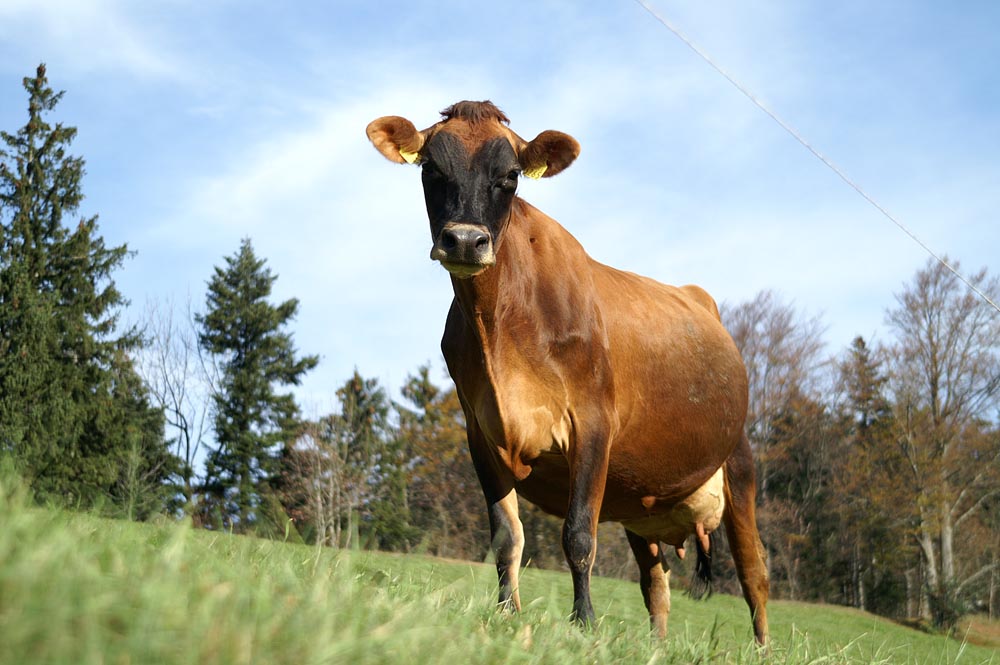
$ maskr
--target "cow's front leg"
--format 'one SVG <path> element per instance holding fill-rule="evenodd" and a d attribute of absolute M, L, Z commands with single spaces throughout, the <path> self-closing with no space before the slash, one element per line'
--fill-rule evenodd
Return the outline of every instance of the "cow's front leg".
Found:
<path fill-rule="evenodd" d="M 471 456 L 486 500 L 491 533 L 491 548 L 494 555 L 499 585 L 499 603 L 502 608 L 519 611 L 521 607 L 519 595 L 518 580 L 524 542 L 523 528 L 519 518 L 517 496 L 513 488 L 513 477 L 510 473 L 491 464 L 487 456 L 486 443 L 471 418 L 467 430 Z"/>
<path fill-rule="evenodd" d="M 585 445 L 579 446 L 572 451 L 570 462 L 571 485 L 567 516 L 563 526 L 562 541 L 564 552 L 572 575 L 574 587 L 573 620 L 585 625 L 591 624 L 595 618 L 590 596 L 590 579 L 597 546 L 596 531 L 606 482 L 609 452 L 609 442 L 607 436 L 589 438 Z"/>
<path fill-rule="evenodd" d="M 520 611 L 521 607 L 519 595 L 518 578 L 524 543 L 523 529 L 518 514 L 517 495 L 512 488 L 505 496 L 489 504 L 489 518 L 491 530 L 492 547 L 495 558 L 499 584 L 499 605 L 505 609 Z"/>

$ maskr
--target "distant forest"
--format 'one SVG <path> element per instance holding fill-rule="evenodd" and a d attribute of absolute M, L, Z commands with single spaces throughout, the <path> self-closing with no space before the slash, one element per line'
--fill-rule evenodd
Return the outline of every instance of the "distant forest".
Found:
<path fill-rule="evenodd" d="M 435 383 L 427 367 L 415 368 L 398 396 L 390 396 L 378 380 L 354 373 L 338 388 L 339 410 L 313 421 L 303 418 L 291 390 L 319 359 L 297 351 L 289 325 L 299 301 L 271 302 L 275 277 L 247 238 L 215 268 L 201 306 L 148 302 L 135 327 L 121 325 L 129 306 L 115 287 L 114 274 L 126 268 L 127 247 L 105 245 L 95 217 L 80 217 L 84 160 L 68 152 L 77 130 L 49 119 L 64 94 L 50 89 L 44 64 L 23 82 L 28 102 L 26 124 L 0 138 L 0 454 L 40 501 L 141 521 L 157 516 L 191 520 L 200 527 L 347 548 L 370 548 L 482 561 L 489 553 L 489 533 L 484 502 L 466 447 L 463 415 L 453 386 Z M 750 376 L 750 411 L 746 426 L 755 453 L 761 534 L 767 550 L 772 597 L 841 604 L 949 628 L 965 613 L 1000 612 L 1000 316 L 939 263 L 930 259 L 886 306 L 887 340 L 862 339 L 830 355 L 824 345 L 822 319 L 809 317 L 772 291 L 722 309 L 723 320 L 741 351 Z M 563 568 L 558 521 L 522 502 L 528 566 Z M 595 573 L 630 578 L 639 574 L 620 526 L 601 525 Z M 721 530 L 713 557 L 719 590 L 740 593 Z M 1000 299 L 999 281 L 984 268 L 969 278 L 983 292 Z M 693 565 L 676 559 L 671 562 L 681 586 Z"/>

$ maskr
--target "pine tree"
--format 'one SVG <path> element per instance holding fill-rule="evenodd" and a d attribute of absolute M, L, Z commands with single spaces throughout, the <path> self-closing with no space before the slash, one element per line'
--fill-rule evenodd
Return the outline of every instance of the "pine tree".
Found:
<path fill-rule="evenodd" d="M 91 427 L 87 428 L 84 437 L 91 446 L 102 445 L 115 452 L 120 461 L 115 473 L 109 480 L 112 489 L 110 494 L 121 515 L 130 519 L 145 519 L 164 510 L 170 501 L 173 490 L 168 480 L 180 471 L 181 460 L 171 453 L 164 437 L 164 418 L 162 410 L 153 407 L 151 397 L 146 386 L 127 355 L 119 354 L 104 379 L 103 398 L 96 403 Z"/>
<path fill-rule="evenodd" d="M 874 356 L 863 338 L 859 336 L 853 340 L 846 359 L 841 366 L 841 380 L 847 392 L 848 407 L 853 413 L 856 440 L 858 444 L 867 447 L 872 445 L 871 440 L 887 429 L 891 420 L 891 406 L 884 394 L 887 377 L 878 360 Z"/>
<path fill-rule="evenodd" d="M 390 401 L 385 391 L 374 378 L 364 379 L 356 369 L 354 373 L 336 393 L 341 403 L 340 426 L 343 436 L 344 459 L 352 485 L 351 500 L 348 506 L 348 537 L 353 538 L 355 531 L 364 546 L 388 549 L 405 549 L 408 521 L 405 506 L 405 480 L 402 476 L 405 464 L 398 441 L 392 437 L 389 424 Z"/>
<path fill-rule="evenodd" d="M 83 159 L 67 154 L 77 129 L 45 120 L 64 96 L 49 87 L 44 64 L 39 66 L 35 76 L 22 80 L 29 99 L 27 124 L 14 134 L 0 131 L 0 449 L 11 453 L 36 494 L 86 505 L 111 495 L 130 454 L 121 448 L 123 429 L 141 431 L 147 450 L 159 459 L 162 444 L 162 417 L 143 402 L 141 385 L 132 392 L 139 405 L 122 418 L 106 419 L 107 409 L 120 407 L 118 386 L 135 378 L 127 356 L 141 344 L 135 329 L 117 332 L 118 311 L 127 304 L 111 278 L 129 254 L 126 246 L 107 247 L 97 231 L 97 216 L 71 221 L 82 200 Z"/>
<path fill-rule="evenodd" d="M 906 497 L 901 492 L 900 479 L 907 473 L 892 437 L 893 420 L 892 406 L 885 394 L 888 379 L 882 358 L 860 336 L 855 338 L 838 366 L 838 380 L 844 391 L 844 401 L 839 405 L 844 433 L 841 451 L 833 462 L 835 500 L 830 502 L 829 510 L 837 514 L 842 526 L 836 530 L 839 566 L 833 566 L 844 593 L 841 601 L 859 608 L 892 616 L 905 616 L 905 569 L 912 561 L 907 525 Z"/>
<path fill-rule="evenodd" d="M 272 504 L 267 483 L 278 478 L 280 461 L 284 446 L 291 443 L 298 425 L 299 409 L 291 393 L 278 393 L 277 386 L 297 385 L 305 373 L 317 365 L 318 356 L 297 357 L 291 333 L 283 330 L 297 312 L 299 301 L 293 298 L 274 306 L 268 300 L 277 276 L 272 274 L 265 260 L 256 258 L 248 237 L 234 256 L 225 258 L 225 268 L 217 267 L 208 285 L 207 314 L 195 316 L 199 327 L 199 345 L 219 359 L 222 372 L 221 384 L 213 397 L 215 433 L 218 447 L 209 453 L 206 466 L 206 491 L 215 501 L 213 508 L 228 525 L 245 531 L 262 521 L 261 507 Z"/>

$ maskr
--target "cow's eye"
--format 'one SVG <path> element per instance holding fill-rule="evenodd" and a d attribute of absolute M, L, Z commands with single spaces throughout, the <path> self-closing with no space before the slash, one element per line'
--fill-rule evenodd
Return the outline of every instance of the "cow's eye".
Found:
<path fill-rule="evenodd" d="M 505 175 L 503 179 L 498 182 L 497 186 L 502 190 L 506 192 L 512 192 L 516 189 L 519 175 L 519 170 L 511 170 Z"/>

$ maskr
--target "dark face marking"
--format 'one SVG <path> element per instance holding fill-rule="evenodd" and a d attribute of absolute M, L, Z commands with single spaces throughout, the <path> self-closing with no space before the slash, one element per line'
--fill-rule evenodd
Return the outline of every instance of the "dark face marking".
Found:
<path fill-rule="evenodd" d="M 508 140 L 498 137 L 486 141 L 470 156 L 460 139 L 446 131 L 440 131 L 429 140 L 422 152 L 422 180 L 433 242 L 431 258 L 440 261 L 451 272 L 459 276 L 469 276 L 477 274 L 494 263 L 494 249 L 498 245 L 509 216 L 517 185 L 520 169 L 515 152 Z"/>

